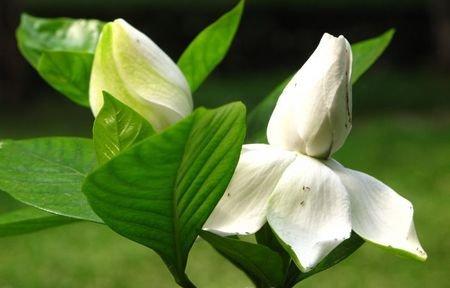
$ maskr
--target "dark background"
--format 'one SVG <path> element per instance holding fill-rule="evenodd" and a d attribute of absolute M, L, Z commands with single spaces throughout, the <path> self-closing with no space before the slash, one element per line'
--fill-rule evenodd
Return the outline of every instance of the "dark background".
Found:
<path fill-rule="evenodd" d="M 389 185 L 414 204 L 416 228 L 422 243 L 429 256 L 428 262 L 422 263 L 397 257 L 370 244 L 366 244 L 347 260 L 333 268 L 308 279 L 300 287 L 366 288 L 395 287 L 421 288 L 425 287 L 450 288 L 450 226 L 450 176 L 450 1 L 446 0 L 327 0 L 279 1 L 249 0 L 238 33 L 227 57 L 194 96 L 194 104 L 213 107 L 235 100 L 243 100 L 250 109 L 268 94 L 270 90 L 301 66 L 318 43 L 323 33 L 342 34 L 352 43 L 376 36 L 392 27 L 398 30 L 386 52 L 353 88 L 354 128 L 344 146 L 335 156 L 343 165 L 371 174 Z M 68 0 L 62 1 L 40 0 L 0 0 L 0 138 L 24 138 L 60 135 L 90 136 L 93 117 L 88 109 L 77 106 L 50 88 L 21 56 L 16 47 L 14 32 L 19 22 L 20 13 L 25 12 L 42 17 L 96 18 L 107 21 L 122 17 L 148 35 L 175 60 L 198 32 L 234 5 L 236 1 L 222 0 L 173 1 L 157 0 Z M 176 287 L 157 256 L 148 250 L 116 235 L 105 227 L 86 223 L 80 223 L 23 236 L 0 239 L 0 288 L 7 287 Z M 188 273 L 199 287 L 251 287 L 247 279 L 202 241 L 194 246 L 189 260 Z M 0 192 L 0 212 L 9 211 L 20 204 Z"/>
<path fill-rule="evenodd" d="M 405 1 L 373 0 L 363 1 L 347 0 L 335 1 L 329 0 L 279 1 L 249 0 L 247 5 L 243 20 L 235 42 L 224 62 L 214 74 L 213 78 L 240 78 L 242 74 L 249 75 L 249 79 L 260 83 L 266 91 L 291 72 L 297 70 L 313 50 L 323 33 L 342 34 L 352 43 L 375 36 L 392 27 L 396 28 L 397 33 L 390 47 L 373 70 L 381 70 L 376 87 L 371 87 L 369 83 L 356 89 L 365 89 L 355 99 L 359 111 L 383 109 L 421 109 L 449 107 L 450 101 L 443 91 L 449 88 L 448 83 L 450 66 L 450 3 L 445 0 L 417 0 Z M 107 21 L 122 17 L 148 35 L 175 60 L 198 32 L 230 7 L 234 2 L 229 0 L 215 1 L 200 0 L 194 1 L 135 0 L 121 1 L 92 0 L 66 1 L 34 0 L 0 1 L 0 52 L 0 105 L 12 107 L 54 93 L 39 77 L 23 59 L 16 48 L 14 32 L 19 22 L 19 13 L 24 12 L 43 17 L 54 17 L 95 18 Z M 391 71 L 406 73 L 404 77 L 394 76 L 398 85 L 402 85 L 401 89 L 392 88 L 390 84 L 380 90 L 379 81 L 392 81 Z M 250 107 L 265 95 L 244 95 Z M 416 81 L 417 76 L 429 77 L 434 87 L 430 87 Z M 203 99 L 197 104 L 205 104 Z"/>

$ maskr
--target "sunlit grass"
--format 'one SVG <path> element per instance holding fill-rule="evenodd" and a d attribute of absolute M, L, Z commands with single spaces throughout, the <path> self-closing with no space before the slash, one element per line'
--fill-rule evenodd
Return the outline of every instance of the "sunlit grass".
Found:
<path fill-rule="evenodd" d="M 431 283 L 435 287 L 450 287 L 447 273 L 450 268 L 448 261 L 450 255 L 449 228 L 450 216 L 448 212 L 450 176 L 450 115 L 396 115 L 388 114 L 369 119 L 356 119 L 356 124 L 346 144 L 336 157 L 346 166 L 366 172 L 382 180 L 414 203 L 415 211 L 415 222 L 423 245 L 429 256 L 428 262 L 422 263 L 398 257 L 366 243 L 360 250 L 344 262 L 328 271 L 310 278 L 301 287 L 426 287 Z M 80 223 L 19 237 L 0 239 L 2 250 L 0 260 L 0 287 L 176 287 L 159 259 L 154 253 L 111 232 L 106 228 L 96 224 Z M 188 271 L 194 281 L 201 287 L 251 287 L 245 276 L 228 263 L 201 240 L 196 245 L 191 254 Z"/>

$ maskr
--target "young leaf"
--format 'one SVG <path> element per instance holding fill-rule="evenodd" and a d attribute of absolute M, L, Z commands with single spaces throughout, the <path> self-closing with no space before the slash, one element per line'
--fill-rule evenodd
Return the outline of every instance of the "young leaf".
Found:
<path fill-rule="evenodd" d="M 201 231 L 200 236 L 210 244 L 215 249 L 232 263 L 248 275 L 249 278 L 254 282 L 256 287 L 283 287 L 284 275 L 284 266 L 282 257 L 274 251 L 263 245 L 250 243 L 236 239 L 222 237 L 206 231 Z"/>
<path fill-rule="evenodd" d="M 395 33 L 395 29 L 390 29 L 379 36 L 374 38 L 359 42 L 353 45 L 352 46 L 353 61 L 352 70 L 352 84 L 354 84 L 374 63 L 381 55 L 390 43 Z"/>
<path fill-rule="evenodd" d="M 88 97 L 88 92 L 90 68 L 92 64 L 92 57 L 100 34 L 104 23 L 97 20 L 93 20 L 62 18 L 57 18 L 51 19 L 34 17 L 26 14 L 22 14 L 21 21 L 16 33 L 19 50 L 28 61 L 49 84 L 75 102 L 85 106 L 89 106 Z M 63 72 L 57 78 L 57 71 Z M 56 52 L 61 52 L 57 54 L 52 54 Z M 81 73 L 76 75 L 72 73 Z"/>
<path fill-rule="evenodd" d="M 198 34 L 182 54 L 178 62 L 178 65 L 184 74 L 190 86 L 192 92 L 196 91 L 201 84 L 214 69 L 224 58 L 232 42 L 238 28 L 243 10 L 244 6 L 244 0 L 241 0 L 234 8 L 225 14 Z"/>
<path fill-rule="evenodd" d="M 0 214 L 0 237 L 12 236 L 34 232 L 49 228 L 76 222 L 78 220 L 71 218 L 52 214 L 33 207 L 26 207 L 9 212 L 4 214 Z"/>
<path fill-rule="evenodd" d="M 381 35 L 371 39 L 356 43 L 352 45 L 353 60 L 352 71 L 352 85 L 358 80 L 360 76 L 370 68 L 389 44 L 394 34 L 394 29 L 391 29 Z M 248 114 L 248 133 L 247 140 L 250 142 L 267 142 L 266 135 L 266 128 L 273 110 L 275 108 L 278 98 L 292 76 L 282 82 Z"/>
<path fill-rule="evenodd" d="M 265 223 L 263 227 L 258 231 L 255 234 L 255 236 L 257 243 L 268 247 L 272 250 L 276 252 L 280 255 L 284 262 L 285 266 L 287 266 L 286 263 L 290 261 L 291 257 L 289 255 L 283 247 L 272 230 L 269 224 Z"/>
<path fill-rule="evenodd" d="M 237 164 L 241 148 L 245 135 L 245 107 L 239 103 L 233 103 L 214 110 L 198 109 L 191 115 L 159 134 L 155 134 L 112 159 L 88 176 L 83 186 L 83 190 L 95 212 L 103 219 L 105 223 L 118 233 L 132 240 L 142 244 L 156 251 L 164 261 L 180 285 L 186 287 L 194 287 L 184 272 L 188 254 L 204 223 L 225 191 Z"/>
<path fill-rule="evenodd" d="M 49 83 L 54 89 L 63 94 L 79 105 L 89 107 L 89 100 L 87 96 L 89 92 L 89 82 L 93 59 L 93 54 L 84 52 L 49 51 L 48 51 L 44 51 L 38 61 L 37 70 L 41 77 Z"/>
<path fill-rule="evenodd" d="M 0 189 L 20 201 L 27 204 L 59 215 L 97 222 L 102 222 L 90 207 L 81 189 L 82 184 L 87 174 L 92 171 L 97 162 L 91 139 L 74 138 L 52 137 L 16 141 L 8 140 L 0 142 Z"/>
<path fill-rule="evenodd" d="M 150 123 L 136 112 L 106 92 L 103 91 L 104 103 L 94 122 L 93 135 L 94 144 L 97 156 L 98 162 L 102 164 L 108 161 L 122 151 L 145 139 L 149 136 L 155 133 Z"/>

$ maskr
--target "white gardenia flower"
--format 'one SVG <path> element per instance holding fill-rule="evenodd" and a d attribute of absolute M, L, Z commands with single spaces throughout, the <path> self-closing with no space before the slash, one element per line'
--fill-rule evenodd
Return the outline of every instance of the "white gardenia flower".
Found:
<path fill-rule="evenodd" d="M 193 106 L 190 89 L 184 76 L 176 64 L 149 38 L 122 19 L 118 19 L 105 25 L 102 31 L 95 53 L 90 82 L 90 103 L 93 114 L 97 115 L 103 104 L 103 96 L 102 91 L 106 91 L 136 111 L 149 121 L 158 132 L 183 118 L 192 112 Z"/>
<path fill-rule="evenodd" d="M 316 50 L 292 79 L 281 95 L 270 119 L 267 130 L 267 137 L 270 144 L 314 157 L 325 158 L 339 149 L 343 144 L 351 128 L 352 93 L 351 88 L 351 75 L 352 57 L 351 48 L 347 40 L 342 36 L 336 38 L 329 34 L 324 34 Z"/>
<path fill-rule="evenodd" d="M 256 144 L 244 145 L 239 162 L 232 180 L 223 197 L 205 224 L 204 229 L 221 235 L 242 235 L 256 233 L 267 221 L 282 243 L 288 250 L 300 269 L 305 272 L 310 271 L 329 253 L 351 235 L 352 230 L 369 242 L 404 252 L 423 261 L 427 256 L 418 240 L 413 221 L 413 208 L 410 202 L 381 182 L 366 174 L 343 167 L 329 156 L 341 146 L 349 132 L 351 123 L 351 99 L 350 84 L 352 56 L 349 44 L 343 36 L 335 37 L 325 34 L 316 50 L 284 90 L 271 117 L 267 133 L 270 145 Z"/>

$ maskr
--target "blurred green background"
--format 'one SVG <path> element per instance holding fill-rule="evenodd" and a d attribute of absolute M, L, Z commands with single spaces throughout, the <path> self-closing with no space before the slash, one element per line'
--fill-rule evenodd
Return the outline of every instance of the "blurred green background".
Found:
<path fill-rule="evenodd" d="M 251 110 L 277 84 L 302 65 L 317 44 L 323 32 L 345 35 L 352 43 L 377 35 L 393 26 L 398 30 L 391 45 L 377 63 L 354 87 L 354 128 L 344 147 L 335 156 L 346 166 L 369 173 L 388 184 L 414 203 L 416 229 L 430 258 L 424 263 L 398 257 L 367 243 L 346 261 L 301 283 L 298 287 L 450 287 L 450 207 L 450 6 L 447 0 L 422 1 L 352 0 L 285 1 L 250 0 L 235 42 L 227 58 L 194 96 L 195 105 L 213 107 L 234 100 L 243 100 Z M 235 1 L 223 0 L 219 1 L 111 0 L 22 1 L 4 0 L 0 4 L 0 138 L 26 138 L 51 135 L 90 136 L 93 118 L 88 110 L 78 107 L 50 89 L 21 57 L 15 45 L 14 33 L 21 11 L 44 17 L 68 16 L 109 20 L 122 17 L 147 34 L 175 59 L 194 36 L 205 26 L 233 5 Z M 175 287 L 174 283 L 158 257 L 151 251 L 119 236 L 102 226 L 88 223 L 78 223 L 23 236 L 0 239 L 0 288 L 7 287 Z M 188 272 L 198 287 L 253 287 L 246 277 L 210 248 L 206 242 L 198 241 L 190 255 Z M 19 204 L 4 194 L 0 194 L 0 213 L 16 208 Z"/>

